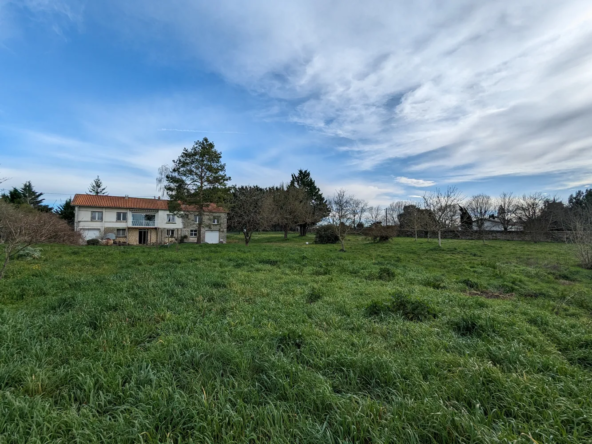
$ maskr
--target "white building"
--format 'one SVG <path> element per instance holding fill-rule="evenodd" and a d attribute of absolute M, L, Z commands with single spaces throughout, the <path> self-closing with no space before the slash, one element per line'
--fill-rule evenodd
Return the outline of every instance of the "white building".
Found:
<path fill-rule="evenodd" d="M 198 213 L 195 208 L 183 207 L 183 214 L 174 214 L 168 210 L 168 200 L 160 199 L 150 199 L 101 195 L 75 194 L 72 204 L 75 208 L 75 229 L 81 232 L 85 239 L 101 239 L 110 234 L 114 235 L 116 241 L 134 245 L 143 244 L 166 243 L 183 239 L 187 242 L 197 242 L 198 224 Z M 211 243 L 226 243 L 227 212 L 223 209 L 212 204 L 204 210 L 202 228 L 202 242 Z"/>

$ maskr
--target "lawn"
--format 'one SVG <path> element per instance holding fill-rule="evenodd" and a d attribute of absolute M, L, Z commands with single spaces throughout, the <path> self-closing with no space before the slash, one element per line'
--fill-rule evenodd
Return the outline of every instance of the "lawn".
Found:
<path fill-rule="evenodd" d="M 569 245 L 512 242 L 444 241 L 441 250 L 434 241 L 400 238 L 383 245 L 356 238 L 347 241 L 348 252 L 341 253 L 336 245 L 312 245 L 312 237 L 283 240 L 281 233 L 255 235 L 251 245 L 245 248 L 238 236 L 230 236 L 228 245 L 183 245 L 176 247 L 92 247 L 42 246 L 42 259 L 14 261 L 0 284 L 0 443 L 145 442 L 387 443 L 499 443 L 592 443 L 592 272 L 578 268 Z"/>

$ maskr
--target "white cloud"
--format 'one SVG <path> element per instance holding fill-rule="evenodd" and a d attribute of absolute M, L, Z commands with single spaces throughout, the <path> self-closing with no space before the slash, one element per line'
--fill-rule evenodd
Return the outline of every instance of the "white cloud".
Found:
<path fill-rule="evenodd" d="M 430 180 L 416 179 L 404 177 L 400 176 L 402 177 L 397 177 L 395 180 L 400 183 L 414 187 L 428 187 L 432 186 L 436 184 L 436 182 Z"/>
<path fill-rule="evenodd" d="M 591 4 L 586 1 L 518 0 L 510 3 L 493 1 L 419 2 L 369 0 L 363 4 L 355 1 L 278 3 L 254 1 L 239 9 L 233 2 L 198 3 L 186 2 L 177 8 L 156 1 L 141 8 L 127 5 L 128 15 L 163 23 L 184 47 L 230 81 L 267 96 L 296 104 L 288 119 L 326 134 L 346 139 L 342 147 L 358 159 L 358 168 L 374 169 L 387 159 L 412 157 L 412 169 L 441 173 L 461 166 L 466 180 L 503 175 L 526 175 L 563 171 L 580 172 L 592 168 L 592 158 L 585 153 L 591 145 L 592 87 L 587 76 L 592 69 Z M 194 31 L 197 16 L 201 25 L 199 34 Z"/>

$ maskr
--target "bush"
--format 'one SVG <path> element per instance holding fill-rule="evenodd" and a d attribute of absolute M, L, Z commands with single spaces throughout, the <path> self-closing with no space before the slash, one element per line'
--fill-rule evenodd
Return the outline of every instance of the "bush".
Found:
<path fill-rule="evenodd" d="M 339 237 L 337 233 L 336 227 L 333 225 L 324 225 L 318 227 L 316 231 L 314 243 L 317 244 L 335 244 L 339 241 Z"/>
<path fill-rule="evenodd" d="M 94 246 L 100 245 L 100 240 L 98 239 L 90 239 L 88 240 L 87 241 L 87 245 Z"/>
<path fill-rule="evenodd" d="M 181 236 L 180 239 L 179 243 L 185 243 L 189 237 L 189 236 L 185 234 Z"/>
<path fill-rule="evenodd" d="M 20 259 L 30 260 L 33 259 L 37 259 L 41 258 L 41 250 L 40 248 L 30 247 L 26 247 L 17 253 L 16 257 Z"/>
<path fill-rule="evenodd" d="M 398 232 L 398 226 L 393 226 L 385 227 L 381 225 L 375 225 L 364 230 L 363 234 L 368 238 L 374 242 L 387 242 L 392 238 L 397 236 Z"/>

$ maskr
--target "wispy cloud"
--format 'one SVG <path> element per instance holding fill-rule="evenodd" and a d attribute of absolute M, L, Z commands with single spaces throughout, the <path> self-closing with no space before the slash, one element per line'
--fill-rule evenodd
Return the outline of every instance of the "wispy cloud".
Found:
<path fill-rule="evenodd" d="M 401 177 L 396 177 L 395 181 L 399 183 L 400 183 L 414 187 L 428 187 L 432 186 L 436 184 L 436 182 L 428 180 L 418 179 L 409 178 L 400 176 Z"/>

